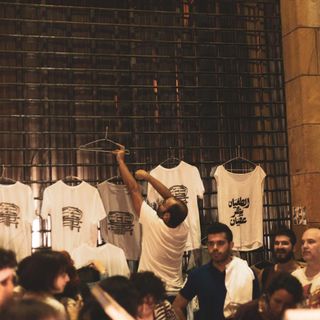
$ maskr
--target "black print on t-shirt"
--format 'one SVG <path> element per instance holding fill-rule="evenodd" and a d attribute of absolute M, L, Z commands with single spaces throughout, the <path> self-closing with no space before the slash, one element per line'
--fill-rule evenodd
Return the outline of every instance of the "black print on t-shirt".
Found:
<path fill-rule="evenodd" d="M 128 212 L 122 211 L 109 211 L 109 213 L 107 217 L 108 221 L 108 230 L 110 230 L 115 234 L 119 235 L 123 235 L 126 233 L 130 233 L 131 236 L 133 233 L 133 229 L 134 225 L 133 223 L 134 219 L 134 215 Z"/>
<path fill-rule="evenodd" d="M 243 199 L 240 197 L 236 199 L 234 198 L 233 197 L 231 201 L 228 201 L 228 205 L 229 207 L 234 209 L 234 213 L 230 218 L 230 225 L 233 226 L 235 225 L 238 226 L 247 222 L 247 218 L 244 215 L 244 210 L 242 209 L 246 209 L 250 207 L 250 199 L 248 198 Z"/>
<path fill-rule="evenodd" d="M 6 226 L 15 225 L 16 229 L 18 227 L 19 223 L 20 208 L 16 205 L 12 203 L 1 202 L 0 205 L 0 223 L 2 223 Z"/>
<path fill-rule="evenodd" d="M 186 204 L 188 203 L 188 199 L 189 197 L 187 196 L 188 192 L 188 188 L 186 186 L 182 185 L 174 185 L 169 188 L 169 189 L 172 195 L 178 199 L 182 201 Z"/>
<path fill-rule="evenodd" d="M 79 208 L 73 207 L 72 206 L 62 207 L 62 213 L 63 227 L 70 227 L 70 230 L 74 230 L 75 229 L 79 232 L 81 228 L 83 213 Z"/>

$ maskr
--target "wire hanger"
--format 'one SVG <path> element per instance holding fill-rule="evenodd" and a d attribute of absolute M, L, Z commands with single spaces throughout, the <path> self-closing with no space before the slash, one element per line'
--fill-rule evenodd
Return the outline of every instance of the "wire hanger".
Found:
<path fill-rule="evenodd" d="M 181 160 L 180 158 L 175 157 L 174 150 L 172 147 L 169 148 L 170 156 L 159 164 L 160 166 L 164 166 L 165 165 L 169 167 L 169 168 L 173 168 L 180 164 Z"/>
<path fill-rule="evenodd" d="M 221 164 L 225 167 L 228 164 L 230 164 L 234 162 L 238 162 L 242 161 L 248 164 L 252 167 L 253 165 L 254 169 L 257 165 L 257 164 L 250 160 L 240 155 L 240 147 L 238 144 L 236 151 L 236 157 L 232 158 L 228 160 Z M 232 171 L 238 171 L 242 172 L 251 171 L 250 168 L 231 168 L 227 170 Z"/>
<path fill-rule="evenodd" d="M 72 185 L 77 185 L 84 181 L 79 177 L 73 175 L 69 175 L 65 177 L 61 180 L 66 184 L 70 184 L 69 183 Z"/>
<path fill-rule="evenodd" d="M 16 180 L 10 178 L 5 176 L 6 168 L 4 164 L 2 164 L 2 173 L 0 179 L 0 184 L 15 184 L 16 182 Z"/>
<path fill-rule="evenodd" d="M 114 176 L 113 176 L 109 178 L 106 180 L 107 182 L 112 183 L 118 185 L 123 185 L 124 183 L 122 177 L 118 175 Z"/>
<path fill-rule="evenodd" d="M 114 149 L 110 150 L 106 149 L 105 147 L 93 146 L 96 145 L 100 142 L 108 142 L 112 144 L 120 149 L 122 149 L 126 152 L 124 153 L 128 155 L 130 154 L 130 151 L 127 149 L 125 149 L 125 146 L 108 138 L 108 126 L 106 126 L 106 131 L 105 136 L 104 138 L 95 140 L 87 143 L 83 145 L 80 145 L 78 149 L 84 151 L 100 152 L 105 153 L 111 153 L 115 150 Z"/>

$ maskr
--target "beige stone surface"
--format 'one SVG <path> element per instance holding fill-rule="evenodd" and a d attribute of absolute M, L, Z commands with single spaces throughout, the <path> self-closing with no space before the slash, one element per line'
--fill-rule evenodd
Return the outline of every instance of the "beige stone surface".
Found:
<path fill-rule="evenodd" d="M 308 224 L 316 223 L 320 223 L 319 201 L 319 197 L 320 173 L 312 173 L 314 174 L 293 175 L 291 180 L 292 186 L 292 206 L 295 207 L 301 206 L 306 208 L 306 215 Z"/>
<path fill-rule="evenodd" d="M 287 34 L 293 30 L 298 27 L 320 27 L 320 0 L 280 0 L 281 9 L 282 31 L 283 35 Z"/>
<path fill-rule="evenodd" d="M 317 46 L 318 44 L 318 32 L 316 29 L 308 28 L 300 28 L 287 35 L 283 37 L 283 55 L 284 63 L 285 81 L 287 82 L 299 76 L 304 75 L 319 75 L 319 55 Z"/>
<path fill-rule="evenodd" d="M 320 173 L 320 125 L 305 125 L 289 129 L 288 132 L 289 154 L 290 164 L 290 173 L 293 175 L 298 174 L 302 174 L 318 172 Z M 320 184 L 319 186 L 319 193 L 320 191 Z"/>
<path fill-rule="evenodd" d="M 287 83 L 286 88 L 286 97 L 287 119 L 288 128 L 296 127 L 296 126 L 304 124 L 320 124 L 320 76 L 302 76 L 304 77 L 299 77 Z"/>

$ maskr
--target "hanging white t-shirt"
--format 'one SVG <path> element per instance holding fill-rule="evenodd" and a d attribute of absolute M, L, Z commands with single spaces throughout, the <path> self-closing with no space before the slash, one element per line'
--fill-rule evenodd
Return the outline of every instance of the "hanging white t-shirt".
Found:
<path fill-rule="evenodd" d="M 18 261 L 31 254 L 31 227 L 33 219 L 36 217 L 33 197 L 31 187 L 20 182 L 9 185 L 4 185 L 0 184 L 0 247 L 13 250 L 16 254 Z"/>
<path fill-rule="evenodd" d="M 182 288 L 183 284 L 182 271 L 182 258 L 189 230 L 187 225 L 184 221 L 177 228 L 169 228 L 157 214 L 147 203 L 143 201 L 140 212 L 140 216 L 139 220 L 142 225 L 142 230 L 143 234 L 142 241 L 142 251 L 138 271 L 152 271 L 165 282 L 167 291 L 177 291 Z"/>
<path fill-rule="evenodd" d="M 150 172 L 151 175 L 163 183 L 171 192 L 174 196 L 186 203 L 188 210 L 188 215 L 186 221 L 189 228 L 189 232 L 185 250 L 191 250 L 200 248 L 201 244 L 201 235 L 199 211 L 197 198 L 203 199 L 204 187 L 199 171 L 196 167 L 181 161 L 178 166 L 171 168 L 165 168 L 160 165 L 158 166 Z M 159 193 L 154 189 L 150 183 L 148 185 L 147 199 L 151 203 L 157 202 L 162 199 Z"/>
<path fill-rule="evenodd" d="M 95 246 L 97 242 L 97 224 L 105 215 L 104 208 L 97 189 L 89 184 L 83 181 L 79 185 L 73 186 L 69 186 L 60 180 L 55 183 L 44 190 L 42 207 L 41 211 L 42 217 L 46 218 L 50 213 L 52 226 L 51 227 L 52 250 L 65 250 L 69 252 L 84 243 Z"/>
<path fill-rule="evenodd" d="M 214 174 L 216 180 L 217 186 L 218 212 L 219 221 L 229 226 L 233 234 L 234 250 L 247 251 L 257 249 L 263 245 L 263 202 L 264 180 L 266 174 L 260 166 L 256 166 L 253 171 L 246 173 L 233 173 L 225 169 L 221 164 L 217 168 Z"/>
<path fill-rule="evenodd" d="M 302 285 L 305 299 L 305 304 L 307 308 L 320 308 L 320 273 L 316 274 L 314 277 L 310 278 L 306 276 L 305 271 L 306 273 L 306 268 L 300 268 L 291 273 L 294 276 L 299 280 Z"/>
<path fill-rule="evenodd" d="M 106 212 L 106 216 L 100 223 L 101 235 L 105 242 L 114 244 L 124 250 L 127 260 L 137 260 L 140 258 L 141 250 L 141 226 L 135 213 L 131 197 L 126 186 L 124 185 L 118 185 L 104 181 L 97 186 Z"/>
<path fill-rule="evenodd" d="M 87 244 L 83 244 L 71 252 L 71 256 L 74 261 L 76 269 L 79 269 L 88 265 L 93 261 L 97 260 L 101 262 L 105 268 L 108 277 L 118 275 L 123 275 L 129 278 L 130 272 L 124 252 L 122 249 L 109 243 L 108 243 L 98 247 L 92 247 Z"/>

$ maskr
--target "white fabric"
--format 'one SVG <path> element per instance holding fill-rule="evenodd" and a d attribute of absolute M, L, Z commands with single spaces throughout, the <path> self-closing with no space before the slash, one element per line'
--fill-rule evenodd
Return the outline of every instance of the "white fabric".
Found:
<path fill-rule="evenodd" d="M 246 173 L 233 173 L 228 171 L 221 165 L 217 167 L 214 174 L 217 184 L 218 211 L 219 221 L 229 226 L 233 234 L 234 246 L 234 250 L 247 251 L 257 249 L 263 245 L 263 201 L 264 179 L 266 175 L 261 166 L 256 166 L 253 171 Z"/>
<path fill-rule="evenodd" d="M 131 197 L 127 188 L 125 185 L 118 185 L 107 182 L 109 181 L 104 181 L 97 186 L 100 195 L 106 212 L 106 216 L 100 223 L 101 236 L 105 242 L 111 243 L 123 249 L 128 260 L 139 260 L 141 252 L 141 227 L 139 223 L 138 218 L 135 213 Z"/>
<path fill-rule="evenodd" d="M 17 182 L 15 184 L 5 185 L 0 184 L 0 246 L 14 251 L 18 261 L 31 254 L 31 225 L 34 218 L 36 217 L 35 212 L 34 201 L 31 188 L 27 185 Z"/>
<path fill-rule="evenodd" d="M 291 273 L 293 274 L 292 275 L 296 277 L 301 283 L 303 288 L 305 299 L 305 306 L 309 308 L 320 308 L 320 272 L 313 277 L 312 278 L 308 278 L 305 273 L 306 271 L 306 267 L 304 268 L 300 268 Z"/>
<path fill-rule="evenodd" d="M 45 189 L 43 197 L 43 201 L 41 213 L 43 217 L 48 217 L 49 213 L 51 215 L 52 229 L 51 237 L 52 241 L 52 249 L 57 250 L 65 250 L 70 252 L 83 243 L 87 243 L 93 246 L 97 244 L 97 222 L 105 216 L 104 208 L 97 189 L 89 184 L 83 181 L 78 186 L 70 186 L 60 180 Z"/>
<path fill-rule="evenodd" d="M 123 250 L 109 243 L 108 243 L 98 247 L 92 247 L 86 244 L 83 244 L 71 252 L 71 256 L 74 261 L 76 269 L 89 265 L 92 261 L 97 260 L 101 262 L 105 268 L 106 272 L 108 276 L 121 275 L 129 277 L 130 271 L 126 259 L 125 255 Z"/>
<path fill-rule="evenodd" d="M 230 263 L 226 267 L 225 281 L 226 291 L 226 296 L 224 304 L 224 316 L 227 317 L 232 315 L 235 307 L 231 304 L 243 304 L 252 300 L 253 290 L 253 286 L 254 274 L 250 267 L 248 266 L 247 261 L 241 259 L 237 257 L 233 257 Z"/>
<path fill-rule="evenodd" d="M 204 187 L 199 171 L 196 167 L 181 161 L 178 166 L 171 168 L 165 168 L 160 165 L 158 166 L 149 173 L 163 183 L 171 192 L 174 196 L 185 202 L 188 208 L 188 215 L 186 222 L 189 228 L 189 232 L 185 251 L 200 248 L 201 242 L 200 218 L 197 198 L 203 199 Z M 162 199 L 158 192 L 149 183 L 148 185 L 147 198 L 150 203 L 157 202 Z"/>
<path fill-rule="evenodd" d="M 154 210 L 144 202 L 143 202 L 140 213 L 140 218 L 139 220 L 142 225 L 142 230 L 143 234 L 142 241 L 142 252 L 140 261 L 138 271 L 152 271 L 165 282 L 167 291 L 177 291 L 183 286 L 182 271 L 182 257 L 186 242 L 188 233 L 188 227 L 185 222 L 181 223 L 177 228 L 170 228 L 166 226 L 162 219 L 159 218 Z"/>

